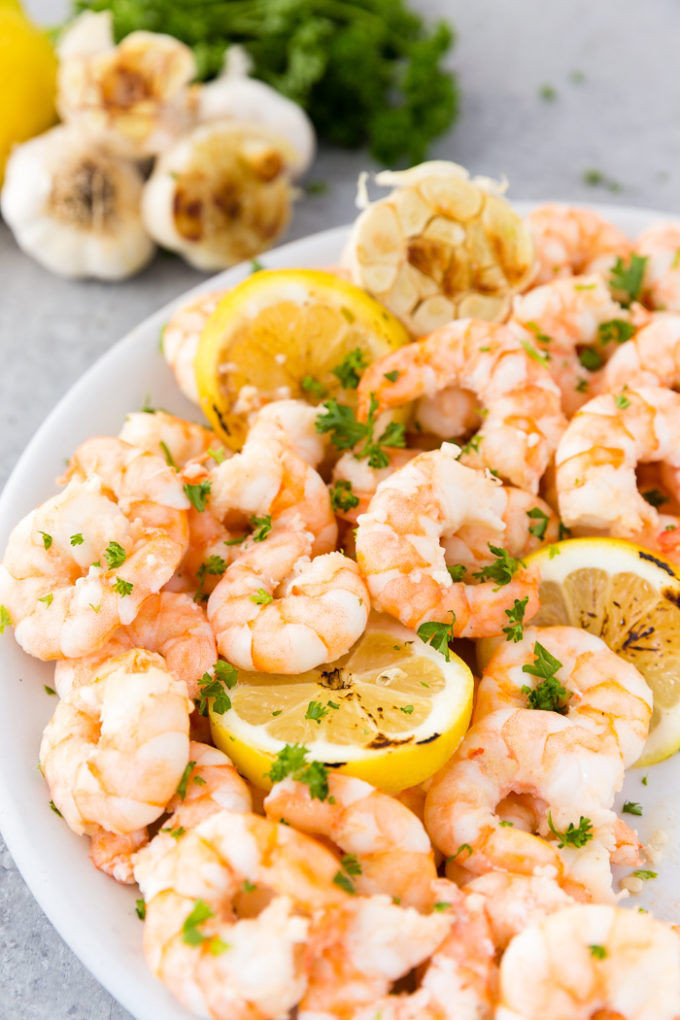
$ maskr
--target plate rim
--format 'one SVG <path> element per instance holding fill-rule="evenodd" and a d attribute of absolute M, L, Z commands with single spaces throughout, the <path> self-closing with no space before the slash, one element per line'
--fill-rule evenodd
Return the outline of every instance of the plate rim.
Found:
<path fill-rule="evenodd" d="M 60 909 L 49 888 L 49 881 L 56 877 L 46 869 L 38 848 L 32 845 L 28 825 L 23 823 L 19 804 L 13 800 L 4 770 L 0 770 L 0 829 L 16 867 L 37 903 L 59 935 L 78 959 L 115 1000 L 137 1020 L 150 1020 L 150 1014 L 139 1012 L 140 1006 L 134 994 L 114 980 L 115 970 L 107 959 L 100 957 L 88 936 L 87 926 L 82 928 Z M 3 549 L 10 529 L 25 512 L 26 503 L 20 492 L 21 478 L 50 429 L 90 383 L 152 330 L 158 332 L 173 310 L 190 299 L 212 289 L 235 284 L 250 273 L 250 263 L 242 263 L 237 266 L 206 278 L 151 313 L 114 343 L 73 382 L 36 429 L 12 469 L 0 494 L 0 542 Z M 299 251 L 337 241 L 338 256 L 352 224 L 345 224 L 309 234 L 263 253 L 262 258 L 278 264 L 294 266 Z M 554 203 L 589 209 L 616 223 L 619 218 L 632 217 L 649 225 L 656 219 L 673 219 L 673 213 L 645 207 L 602 203 L 566 203 L 561 198 Z M 554 204 L 550 201 L 518 200 L 511 205 L 523 215 L 538 205 Z M 168 1009 L 178 1004 L 171 998 Z M 187 1010 L 177 1016 L 192 1016 Z M 4 656 L 0 648 L 0 664 Z"/>

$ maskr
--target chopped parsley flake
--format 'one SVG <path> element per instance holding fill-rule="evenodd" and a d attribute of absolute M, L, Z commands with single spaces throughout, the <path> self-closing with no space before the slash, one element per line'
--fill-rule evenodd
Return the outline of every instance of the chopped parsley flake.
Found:
<path fill-rule="evenodd" d="M 361 375 L 364 370 L 368 365 L 368 360 L 364 352 L 359 348 L 355 348 L 346 355 L 340 363 L 331 370 L 333 375 L 337 377 L 341 385 L 345 389 L 350 389 L 354 390 L 358 387 Z"/>
<path fill-rule="evenodd" d="M 651 880 L 658 878 L 658 873 L 650 870 L 643 869 L 633 870 L 632 875 L 644 881 Z"/>
<path fill-rule="evenodd" d="M 207 455 L 211 457 L 218 465 L 224 462 L 226 458 L 226 454 L 223 449 L 215 448 L 210 447 L 207 451 Z"/>
<path fill-rule="evenodd" d="M 331 441 L 339 450 L 350 450 L 364 440 L 362 447 L 353 452 L 356 459 L 368 459 L 369 467 L 381 468 L 389 466 L 389 457 L 381 447 L 404 448 L 406 444 L 405 428 L 403 424 L 390 422 L 377 440 L 373 437 L 378 406 L 375 394 L 370 394 L 369 411 L 366 422 L 359 422 L 350 406 L 340 404 L 335 400 L 329 400 L 322 405 L 325 411 L 316 418 L 315 429 L 322 434 L 329 433 Z"/>
<path fill-rule="evenodd" d="M 323 801 L 328 798 L 328 771 L 325 765 L 317 761 L 307 762 L 308 749 L 302 745 L 296 743 L 292 745 L 287 744 L 278 754 L 269 771 L 265 775 L 275 783 L 280 781 L 290 775 L 296 781 L 306 784 L 309 788 L 311 798 Z"/>
<path fill-rule="evenodd" d="M 82 533 L 75 533 L 77 534 L 71 535 L 69 540 L 71 546 L 78 546 L 84 543 L 84 539 Z"/>
<path fill-rule="evenodd" d="M 627 266 L 619 256 L 616 261 L 610 275 L 609 284 L 611 289 L 618 297 L 619 302 L 627 307 L 634 301 L 638 299 L 641 293 L 647 257 L 642 257 L 634 253 L 630 257 L 630 261 Z"/>
<path fill-rule="evenodd" d="M 307 374 L 300 380 L 300 385 L 303 391 L 320 400 L 327 396 L 328 390 L 319 380 L 308 374 Z"/>
<path fill-rule="evenodd" d="M 177 471 L 178 467 L 175 461 L 169 448 L 163 440 L 159 441 L 159 445 L 164 455 L 167 465 Z"/>
<path fill-rule="evenodd" d="M 254 529 L 252 536 L 254 542 L 263 542 L 272 529 L 272 519 L 271 515 L 264 515 L 262 516 L 253 516 L 250 521 L 250 525 Z"/>
<path fill-rule="evenodd" d="M 49 803 L 50 809 L 61 818 L 63 818 L 63 816 L 61 812 L 57 807 L 53 800 L 50 800 Z"/>
<path fill-rule="evenodd" d="M 547 527 L 549 523 L 549 515 L 538 507 L 534 507 L 525 513 L 528 517 L 536 522 L 529 526 L 528 532 L 540 540 L 544 539 Z"/>
<path fill-rule="evenodd" d="M 583 347 L 578 353 L 578 358 L 581 365 L 587 370 L 592 372 L 601 368 L 604 363 L 604 358 L 594 347 Z"/>
<path fill-rule="evenodd" d="M 125 562 L 127 555 L 123 547 L 118 543 L 112 540 L 105 549 L 104 554 L 110 569 L 114 569 L 119 567 Z"/>
<path fill-rule="evenodd" d="M 441 901 L 434 903 L 433 908 L 434 912 L 444 912 L 452 906 L 452 903 L 448 901 Z"/>
<path fill-rule="evenodd" d="M 356 895 L 356 890 L 350 878 L 342 871 L 338 871 L 334 876 L 332 880 L 334 884 L 335 884 L 340 888 L 351 895 Z"/>
<path fill-rule="evenodd" d="M 426 643 L 429 643 L 432 647 L 443 655 L 446 661 L 450 661 L 450 655 L 449 642 L 453 640 L 454 636 L 454 626 L 456 619 L 455 613 L 451 609 L 452 622 L 449 624 L 438 622 L 427 622 L 422 624 L 418 627 L 416 632 L 419 638 Z"/>
<path fill-rule="evenodd" d="M 144 899 L 140 898 L 135 900 L 135 910 L 137 915 L 139 919 L 143 921 L 146 916 L 146 907 Z"/>
<path fill-rule="evenodd" d="M 47 694 L 50 695 L 56 695 L 57 692 L 51 687 L 47 685 L 44 685 L 44 689 Z"/>
<path fill-rule="evenodd" d="M 528 340 L 521 338 L 520 342 L 526 353 L 531 359 L 540 364 L 546 366 L 551 356 L 546 352 L 539 352 Z"/>
<path fill-rule="evenodd" d="M 319 702 L 313 700 L 308 703 L 304 718 L 315 721 L 320 724 L 323 717 L 328 714 L 329 709 Z"/>
<path fill-rule="evenodd" d="M 201 513 L 205 511 L 212 484 L 210 480 L 195 484 L 185 483 L 183 487 L 184 492 L 190 502 L 197 511 Z"/>
<path fill-rule="evenodd" d="M 43 544 L 45 550 L 49 550 L 53 543 L 53 539 L 51 535 L 43 531 L 39 530 L 39 534 L 41 534 L 43 538 Z"/>
<path fill-rule="evenodd" d="M 52 593 L 49 593 L 44 596 L 39 598 L 38 601 L 44 603 L 48 608 L 52 603 L 54 597 Z"/>
<path fill-rule="evenodd" d="M 208 697 L 213 699 L 212 708 L 215 713 L 222 715 L 231 708 L 231 700 L 226 690 L 231 690 L 237 684 L 238 672 L 234 666 L 222 660 L 218 660 L 213 668 L 213 674 L 207 672 L 198 680 L 199 690 L 199 696 L 195 703 L 200 714 L 204 716 L 208 715 Z"/>
<path fill-rule="evenodd" d="M 509 625 L 502 628 L 503 633 L 506 635 L 506 641 L 519 642 L 523 637 L 523 624 L 524 616 L 528 602 L 528 596 L 521 600 L 515 599 L 512 609 L 505 609 L 504 612 L 509 621 Z"/>
<path fill-rule="evenodd" d="M 621 344 L 630 339 L 635 333 L 635 328 L 631 323 L 621 319 L 613 319 L 606 322 L 600 323 L 598 327 L 598 338 L 601 344 L 605 345 L 611 342 Z"/>
<path fill-rule="evenodd" d="M 453 565 L 447 565 L 447 570 L 453 582 L 456 583 L 460 582 L 466 574 L 467 570 L 466 566 L 462 564 L 457 564 Z"/>
<path fill-rule="evenodd" d="M 134 587 L 133 583 L 125 580 L 117 576 L 115 582 L 112 587 L 114 591 L 122 597 L 130 595 Z"/>
<path fill-rule="evenodd" d="M 627 801 L 623 803 L 622 812 L 627 813 L 637 816 L 642 816 L 643 810 L 642 805 L 637 802 Z"/>
<path fill-rule="evenodd" d="M 472 847 L 467 843 L 462 843 L 458 848 L 455 853 L 446 858 L 447 863 L 454 861 L 461 853 L 465 852 L 470 857 L 473 853 Z"/>
<path fill-rule="evenodd" d="M 340 863 L 343 869 L 348 875 L 352 875 L 354 876 L 362 874 L 362 867 L 356 855 L 352 854 L 345 854 L 341 859 Z"/>
<path fill-rule="evenodd" d="M 351 481 L 340 479 L 332 485 L 329 491 L 330 496 L 331 506 L 334 512 L 340 511 L 346 512 L 354 508 L 359 505 L 360 500 L 352 491 Z"/>
<path fill-rule="evenodd" d="M 400 706 L 400 711 L 405 714 L 412 714 L 414 711 L 414 705 L 410 704 L 405 706 Z"/>
<path fill-rule="evenodd" d="M 607 952 L 604 946 L 595 944 L 589 946 L 590 952 L 593 957 L 597 959 L 605 959 L 607 956 Z"/>
<path fill-rule="evenodd" d="M 652 489 L 641 493 L 643 497 L 652 507 L 657 509 L 670 500 L 663 492 L 658 489 Z"/>
<path fill-rule="evenodd" d="M 556 100 L 558 93 L 554 86 L 548 83 L 544 83 L 539 90 L 539 96 L 543 101 L 550 102 Z"/>
<path fill-rule="evenodd" d="M 564 703 L 569 696 L 567 691 L 554 674 L 564 665 L 548 652 L 546 648 L 537 641 L 534 645 L 533 651 L 535 658 L 534 664 L 526 664 L 522 666 L 522 672 L 540 678 L 541 682 L 534 688 L 524 684 L 520 690 L 527 696 L 529 708 L 539 710 L 556 712 L 563 715 L 566 711 L 568 706 Z"/>
<path fill-rule="evenodd" d="M 203 899 L 197 899 L 192 910 L 185 920 L 182 927 L 182 942 L 192 946 L 198 946 L 206 942 L 210 943 L 209 948 L 213 955 L 219 955 L 230 947 L 217 937 L 207 937 L 199 930 L 199 926 L 215 915 L 212 910 Z"/>
<path fill-rule="evenodd" d="M 250 596 L 250 600 L 254 602 L 257 605 L 263 605 L 271 603 L 274 601 L 273 596 L 267 592 L 264 588 L 259 588 L 255 594 Z"/>
<path fill-rule="evenodd" d="M 615 396 L 615 403 L 618 408 L 624 410 L 630 406 L 631 402 L 629 398 L 622 393 Z"/>
<path fill-rule="evenodd" d="M 474 573 L 473 576 L 481 581 L 492 580 L 496 582 L 499 588 L 508 584 L 518 569 L 525 567 L 523 560 L 512 558 L 504 547 L 498 547 L 488 543 L 489 550 L 496 558 L 494 563 L 484 566 L 481 571 Z"/>
<path fill-rule="evenodd" d="M 255 258 L 250 261 L 250 273 L 251 275 L 258 272 L 263 271 L 265 268 L 264 264 L 258 259 Z"/>
<path fill-rule="evenodd" d="M 576 848 L 581 848 L 587 844 L 593 837 L 592 826 L 591 820 L 581 815 L 577 827 L 572 823 L 569 824 L 565 832 L 561 833 L 554 827 L 550 810 L 548 813 L 548 823 L 550 830 L 558 839 L 558 848 L 569 846 Z"/>
<path fill-rule="evenodd" d="M 396 382 L 399 377 L 400 373 L 397 369 L 383 374 L 384 378 L 393 383 Z"/>
<path fill-rule="evenodd" d="M 187 786 L 190 775 L 193 769 L 197 765 L 196 761 L 189 761 L 183 772 L 177 787 L 176 793 L 183 802 L 187 792 Z"/>
<path fill-rule="evenodd" d="M 12 626 L 12 621 L 8 610 L 4 605 L 0 605 L 0 634 L 3 634 L 6 627 Z"/>

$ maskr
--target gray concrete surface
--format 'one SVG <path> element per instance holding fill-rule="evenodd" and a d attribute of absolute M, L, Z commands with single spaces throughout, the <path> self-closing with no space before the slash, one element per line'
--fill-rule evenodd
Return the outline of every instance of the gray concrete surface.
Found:
<path fill-rule="evenodd" d="M 551 0 L 420 0 L 415 7 L 451 17 L 460 35 L 453 59 L 463 87 L 462 117 L 453 132 L 438 145 L 432 155 L 454 159 L 478 173 L 509 175 L 513 198 L 607 201 L 652 207 L 680 214 L 680 78 L 677 74 L 677 43 L 680 36 L 680 6 L 673 0 Z M 46 273 L 19 252 L 6 228 L 0 226 L 0 485 L 43 417 L 87 366 L 144 316 L 200 279 L 198 274 L 173 257 L 161 256 L 139 277 L 117 286 L 65 281 Z M 129 1015 L 101 988 L 62 942 L 33 900 L 0 839 L 0 1020 L 129 1020 Z M 289 235 L 291 239 L 352 219 L 356 172 L 371 165 L 362 153 L 322 152 L 311 176 L 328 182 L 328 193 L 301 202 Z M 59 20 L 65 5 L 58 0 L 28 0 L 30 12 L 47 24 Z M 592 169 L 614 184 L 588 185 L 583 176 Z M 554 90 L 554 98 L 542 98 L 545 85 Z"/>

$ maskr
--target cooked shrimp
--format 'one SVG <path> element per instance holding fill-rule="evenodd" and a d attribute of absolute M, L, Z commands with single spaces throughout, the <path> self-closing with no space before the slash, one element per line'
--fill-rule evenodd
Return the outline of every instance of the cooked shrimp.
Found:
<path fill-rule="evenodd" d="M 312 468 L 316 468 L 323 461 L 328 449 L 328 437 L 316 431 L 315 424 L 320 410 L 303 400 L 288 399 L 274 401 L 265 405 L 254 414 L 249 424 L 248 441 L 259 440 L 264 441 L 271 440 L 289 445 L 292 450 Z"/>
<path fill-rule="evenodd" d="M 192 707 L 184 682 L 174 679 L 160 656 L 141 650 L 133 650 L 111 660 L 99 669 L 95 681 L 72 690 L 60 701 L 44 732 L 40 750 L 40 763 L 53 800 L 69 826 L 78 834 L 96 832 L 97 826 L 122 835 L 134 832 L 158 818 L 175 791 L 189 759 L 189 713 Z"/>
<path fill-rule="evenodd" d="M 464 886 L 466 895 L 474 894 L 482 898 L 484 911 L 490 923 L 493 942 L 498 949 L 504 950 L 514 936 L 531 925 L 536 925 L 549 915 L 574 903 L 574 899 L 559 884 L 555 879 L 544 875 L 526 875 L 496 871 L 475 877 Z"/>
<path fill-rule="evenodd" d="M 680 451 L 676 439 L 680 431 L 680 395 L 662 388 L 624 389 L 620 394 L 601 395 L 588 402 L 572 419 L 559 445 L 556 456 L 556 485 L 561 516 L 566 525 L 593 528 L 607 528 L 613 536 L 630 537 L 647 526 L 656 527 L 659 521 L 658 511 L 645 500 L 638 490 L 635 470 L 638 462 L 664 461 L 665 479 L 674 492 L 680 489 L 677 476 L 680 468 Z"/>
<path fill-rule="evenodd" d="M 609 830 L 596 833 L 602 843 L 609 837 L 613 848 L 613 826 L 617 817 L 606 809 L 623 780 L 623 767 L 617 746 L 552 712 L 523 709 L 505 709 L 487 715 L 471 727 L 453 758 L 433 779 L 426 798 L 425 825 L 435 845 L 468 872 L 482 874 L 493 869 L 533 875 L 536 868 L 550 867 L 552 875 L 563 876 L 564 866 L 555 844 L 513 825 L 503 825 L 502 806 L 509 793 L 531 794 L 536 816 L 534 830 L 549 835 L 548 812 L 556 829 L 562 833 L 570 823 L 578 824 L 581 815 L 589 817 L 595 827 Z"/>
<path fill-rule="evenodd" d="M 357 522 L 359 515 L 366 512 L 379 484 L 401 467 L 417 456 L 419 450 L 394 448 L 384 451 L 389 460 L 388 466 L 383 468 L 372 468 L 366 459 L 359 459 L 351 452 L 343 453 L 333 467 L 332 478 L 333 484 L 332 493 L 335 493 L 336 513 L 339 517 L 353 524 Z M 350 507 L 356 498 L 359 503 Z"/>
<path fill-rule="evenodd" d="M 546 358 L 546 367 L 561 390 L 563 408 L 568 418 L 595 393 L 599 378 L 598 370 L 616 345 L 616 338 L 630 321 L 630 312 L 614 301 L 604 279 L 598 274 L 555 279 L 515 298 L 510 322 L 520 328 L 522 337 Z M 577 348 L 589 348 L 588 352 L 580 357 Z"/>
<path fill-rule="evenodd" d="M 527 219 L 534 241 L 537 269 L 532 282 L 534 286 L 554 280 L 558 276 L 595 272 L 605 276 L 618 257 L 626 257 L 632 250 L 632 242 L 616 227 L 591 210 L 558 204 L 546 204 L 535 209 L 528 215 Z"/>
<path fill-rule="evenodd" d="M 228 292 L 223 290 L 204 293 L 174 311 L 162 332 L 161 339 L 162 352 L 174 375 L 180 391 L 192 402 L 198 405 L 200 400 L 195 372 L 195 360 L 201 333 L 220 300 Z"/>
<path fill-rule="evenodd" d="M 677 1020 L 680 998 L 680 941 L 670 927 L 646 913 L 639 913 L 607 905 L 574 905 L 552 914 L 540 923 L 518 934 L 509 945 L 501 962 L 499 1003 L 495 1015 L 497 1020 L 587 1020 L 594 1017 L 628 1020 Z"/>
<path fill-rule="evenodd" d="M 280 527 L 301 523 L 314 537 L 313 553 L 316 555 L 334 550 L 337 537 L 337 523 L 331 507 L 328 489 L 319 474 L 290 448 L 289 444 L 269 437 L 247 441 L 240 453 L 216 467 L 212 473 L 209 510 L 228 527 L 254 517 L 268 517 Z"/>
<path fill-rule="evenodd" d="M 98 828 L 90 835 L 90 858 L 96 868 L 123 884 L 134 884 L 134 858 L 137 852 L 149 842 L 148 828 L 144 827 L 130 833 L 122 834 L 117 834 Z"/>
<path fill-rule="evenodd" d="M 473 722 L 479 721 L 488 713 L 507 707 L 527 708 L 529 695 L 542 685 L 541 679 L 525 670 L 524 666 L 533 666 L 542 653 L 539 644 L 557 663 L 551 671 L 564 693 L 558 697 L 557 710 L 573 721 L 595 733 L 611 734 L 615 737 L 622 754 L 624 767 L 632 766 L 641 753 L 648 733 L 652 707 L 652 693 L 643 677 L 634 666 L 613 653 L 600 638 L 577 627 L 527 627 L 519 643 L 504 642 L 496 651 L 485 668 L 478 688 Z"/>
<path fill-rule="evenodd" d="M 468 444 L 462 460 L 471 466 L 490 468 L 516 486 L 535 492 L 564 428 L 559 390 L 539 358 L 524 349 L 514 333 L 506 326 L 469 319 L 455 321 L 424 338 L 377 360 L 364 372 L 358 388 L 360 417 L 366 419 L 372 397 L 377 402 L 377 412 L 405 404 L 425 394 L 432 394 L 454 383 L 475 394 L 487 415 L 473 442 Z M 399 374 L 393 382 L 389 377 L 395 371 Z"/>
<path fill-rule="evenodd" d="M 501 515 L 506 504 L 502 489 L 482 473 L 465 467 L 457 461 L 458 447 L 444 443 L 440 450 L 421 454 L 380 484 L 367 512 L 359 518 L 356 539 L 357 561 L 368 586 L 375 609 L 395 615 L 405 626 L 414 629 L 429 619 L 451 624 L 453 612 L 453 633 L 458 636 L 481 636 L 498 634 L 507 622 L 506 609 L 512 607 L 516 599 L 529 598 L 524 617 L 528 619 L 538 610 L 537 578 L 522 567 L 503 586 L 489 581 L 474 585 L 453 580 L 447 569 L 440 538 L 454 534 L 465 524 L 483 526 L 495 531 L 501 543 L 504 527 Z"/>
<path fill-rule="evenodd" d="M 446 386 L 433 394 L 423 396 L 417 401 L 414 413 L 414 420 L 416 427 L 428 433 L 444 439 L 461 436 L 478 429 L 482 422 L 479 401 L 474 393 L 457 386 Z"/>
<path fill-rule="evenodd" d="M 375 895 L 368 897 L 354 897 L 336 909 L 326 911 L 312 931 L 308 949 L 310 969 L 308 989 L 300 1003 L 299 1015 L 302 1020 L 353 1020 L 358 1009 L 372 1005 L 375 1016 L 375 1002 L 388 993 L 392 983 L 428 958 L 443 941 L 451 927 L 452 917 L 445 911 L 422 914 L 414 909 L 395 904 L 387 896 Z"/>
<path fill-rule="evenodd" d="M 485 914 L 482 896 L 470 896 L 445 879 L 439 879 L 434 885 L 434 897 L 438 909 L 451 919 L 451 926 L 446 937 L 428 961 L 417 990 L 409 995 L 387 995 L 356 1013 L 352 1020 L 401 1020 L 490 1020 L 496 995 L 497 969 L 495 962 L 495 949 L 488 920 Z"/>
<path fill-rule="evenodd" d="M 240 668 L 268 672 L 299 673 L 335 659 L 349 650 L 365 629 L 370 607 L 369 595 L 355 562 L 337 551 L 310 559 L 314 540 L 309 533 L 294 528 L 273 532 L 264 542 L 252 545 L 227 570 L 210 597 L 208 604 L 208 618 L 215 632 L 218 648 L 225 658 Z"/>
<path fill-rule="evenodd" d="M 430 840 L 420 820 L 398 800 L 360 780 L 340 774 L 329 774 L 328 779 L 330 797 L 324 800 L 312 799 L 308 785 L 288 778 L 274 785 L 264 802 L 265 811 L 270 817 L 285 821 L 304 832 L 327 837 L 344 853 L 356 858 L 354 865 L 358 873 L 351 878 L 357 892 L 362 894 L 385 893 L 397 898 L 405 905 L 424 910 L 432 906 L 433 900 L 432 884 L 437 876 Z"/>
<path fill-rule="evenodd" d="M 75 481 L 24 518 L 11 532 L 0 571 L 0 601 L 6 608 L 14 624 L 16 639 L 24 650 L 41 659 L 85 656 L 102 646 L 117 627 L 131 623 L 149 595 L 159 591 L 171 577 L 183 554 L 183 546 L 157 527 L 144 527 L 140 521 L 132 521 L 98 478 L 91 478 L 83 484 Z"/>
<path fill-rule="evenodd" d="M 504 527 L 501 543 L 511 557 L 520 558 L 532 552 L 543 545 L 557 541 L 559 537 L 559 521 L 552 509 L 543 499 L 523 490 L 504 485 L 501 490 L 505 499 L 505 506 L 500 515 Z M 490 564 L 495 560 L 488 547 L 499 541 L 498 531 L 487 524 L 473 522 L 462 526 L 458 531 L 442 539 L 447 565 L 462 565 L 471 570 Z"/>
<path fill-rule="evenodd" d="M 203 456 L 207 451 L 212 450 L 222 459 L 231 455 L 231 451 L 227 451 L 212 431 L 200 425 L 185 420 L 158 409 L 153 412 L 135 412 L 128 414 L 119 435 L 120 439 L 140 449 L 164 458 L 170 467 L 181 468 L 189 461 Z"/>
<path fill-rule="evenodd" d="M 132 520 L 138 520 L 147 527 L 161 529 L 184 549 L 188 542 L 187 510 L 190 505 L 177 473 L 164 459 L 116 438 L 108 437 L 94 437 L 83 442 L 72 456 L 62 482 L 71 480 L 86 481 L 94 476 L 100 480 L 104 492 L 116 501 L 123 513 Z"/>
<path fill-rule="evenodd" d="M 663 387 L 674 388 L 680 386 L 680 314 L 657 313 L 651 322 L 640 329 L 631 340 L 617 349 L 602 371 L 600 389 L 610 392 L 620 392 L 625 386 L 640 387 Z"/>
<path fill-rule="evenodd" d="M 163 846 L 161 855 L 152 844 L 136 858 L 135 875 L 146 901 L 144 951 L 151 970 L 191 1012 L 219 1019 L 283 1017 L 299 1001 L 307 986 L 306 948 L 313 911 L 337 909 L 350 896 L 332 881 L 338 870 L 337 857 L 307 836 L 256 815 L 222 810 Z M 190 926 L 195 937 L 186 936 Z"/>
<path fill-rule="evenodd" d="M 646 259 L 643 281 L 643 292 L 645 303 L 656 309 L 672 311 L 680 311 L 680 221 L 663 221 L 654 225 L 639 235 L 635 243 L 635 253 Z"/>

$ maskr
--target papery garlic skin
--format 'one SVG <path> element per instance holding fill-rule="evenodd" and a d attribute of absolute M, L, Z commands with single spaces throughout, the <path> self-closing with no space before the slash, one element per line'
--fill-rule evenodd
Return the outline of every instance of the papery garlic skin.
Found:
<path fill-rule="evenodd" d="M 78 18 L 61 38 L 58 49 L 59 57 L 57 108 L 63 120 L 76 126 L 93 140 L 113 153 L 129 159 L 143 159 L 168 149 L 179 136 L 192 127 L 196 118 L 196 89 L 188 85 L 196 74 L 195 60 L 189 47 L 168 35 L 143 31 L 131 33 L 116 46 L 113 41 L 110 12 L 99 14 L 87 13 Z"/>
<path fill-rule="evenodd" d="M 59 126 L 15 148 L 7 164 L 5 183 L 0 196 L 0 210 L 21 248 L 47 269 L 65 277 L 88 277 L 106 280 L 120 280 L 135 273 L 148 263 L 156 248 L 142 225 L 140 207 L 143 179 L 135 166 L 96 149 L 90 141 L 73 128 Z"/>
<path fill-rule="evenodd" d="M 300 106 L 263 82 L 229 71 L 198 90 L 198 120 L 203 122 L 225 119 L 251 125 L 261 125 L 284 137 L 296 155 L 290 164 L 290 175 L 295 178 L 302 176 L 312 163 L 316 150 L 316 138 L 312 122 Z"/>
<path fill-rule="evenodd" d="M 253 257 L 272 245 L 289 224 L 293 195 L 289 175 L 290 161 L 295 155 L 284 140 L 262 127 L 216 121 L 197 128 L 159 158 L 152 174 L 145 186 L 142 202 L 142 217 L 147 230 L 158 243 L 181 254 L 194 266 L 203 270 L 224 268 Z"/>

